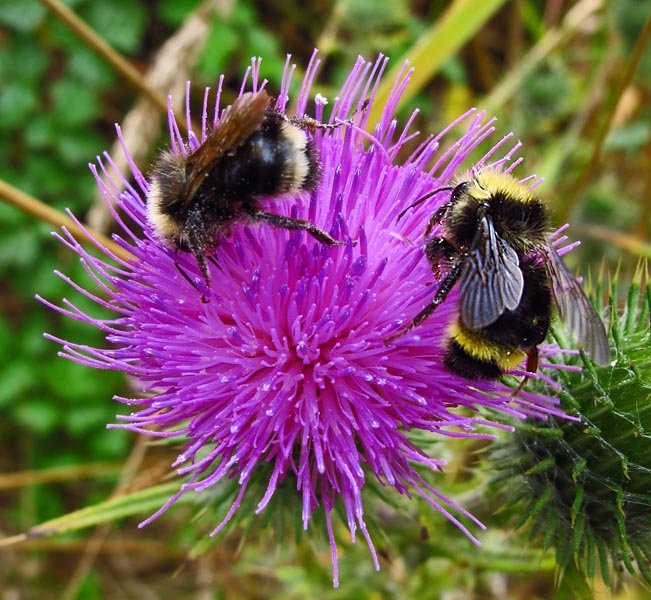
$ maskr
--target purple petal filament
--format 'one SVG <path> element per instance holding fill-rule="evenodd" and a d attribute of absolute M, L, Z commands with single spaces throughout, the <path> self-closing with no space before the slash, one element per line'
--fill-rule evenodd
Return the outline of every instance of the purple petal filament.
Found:
<path fill-rule="evenodd" d="M 142 396 L 117 399 L 135 410 L 121 417 L 119 427 L 150 436 L 184 438 L 185 444 L 173 467 L 186 479 L 178 493 L 143 525 L 160 515 L 185 493 L 204 491 L 228 477 L 237 480 L 241 491 L 212 534 L 221 530 L 237 511 L 260 464 L 270 468 L 267 485 L 255 512 L 264 511 L 281 482 L 292 481 L 302 498 L 302 520 L 306 529 L 316 509 L 323 507 L 332 554 L 334 583 L 338 583 L 336 546 L 331 514 L 336 501 L 342 502 L 351 536 L 359 529 L 368 543 L 377 569 L 378 560 L 364 520 L 363 491 L 367 476 L 406 495 L 416 492 L 478 544 L 472 532 L 449 511 L 459 513 L 483 529 L 483 525 L 425 481 L 416 466 L 440 472 L 445 461 L 432 458 L 407 436 L 414 429 L 452 437 L 492 437 L 477 428 L 505 427 L 476 414 L 478 406 L 519 418 L 562 414 L 554 398 L 523 391 L 514 398 L 512 389 L 494 382 L 469 383 L 444 369 L 442 344 L 449 324 L 456 316 L 456 291 L 425 323 L 387 347 L 383 340 L 412 318 L 431 298 L 437 285 L 422 250 L 424 225 L 447 195 L 439 193 L 395 222 L 399 213 L 425 193 L 447 185 L 464 171 L 489 167 L 511 171 L 521 161 L 511 159 L 520 143 L 509 148 L 507 135 L 473 166 L 466 163 L 470 154 L 494 132 L 493 121 L 470 110 L 438 135 L 424 139 L 404 162 L 397 155 L 418 136 L 410 128 L 416 113 L 401 129 L 393 115 L 412 72 L 405 67 L 398 76 L 379 122 L 369 129 L 363 101 L 372 104 L 387 61 L 383 56 L 372 64 L 359 58 L 331 107 L 330 123 L 354 117 L 354 123 L 314 134 L 322 165 L 322 180 L 314 196 L 268 200 L 266 210 L 307 219 L 348 243 L 342 247 L 326 247 L 302 232 L 292 232 L 260 224 L 236 224 L 219 241 L 211 267 L 213 284 L 206 304 L 198 291 L 204 284 L 193 256 L 162 245 L 146 218 L 147 179 L 132 160 L 118 131 L 133 177 L 130 183 L 118 175 L 108 154 L 90 167 L 121 231 L 113 239 L 135 256 L 133 261 L 120 260 L 98 244 L 102 259 L 89 254 L 65 229 L 59 239 L 77 254 L 100 290 L 96 295 L 58 274 L 76 290 L 113 313 L 113 318 L 98 320 L 66 300 L 55 310 L 103 330 L 109 347 L 97 349 L 52 337 L 63 346 L 61 355 L 89 367 L 123 371 L 140 383 Z M 201 131 L 183 139 L 173 111 L 169 110 L 170 150 L 184 154 L 197 148 L 221 114 L 221 77 L 212 114 L 208 91 L 204 95 Z M 308 67 L 296 103 L 297 111 L 322 120 L 326 101 L 320 94 L 310 109 L 310 100 L 319 63 L 315 53 Z M 285 112 L 294 67 L 288 61 L 274 108 Z M 239 93 L 263 88 L 259 60 L 253 61 Z M 462 126 L 466 131 L 457 139 L 450 139 L 452 129 Z M 179 267 L 194 280 L 196 288 L 181 275 Z M 191 128 L 189 104 L 183 117 Z M 542 348 L 543 360 L 555 352 Z"/>

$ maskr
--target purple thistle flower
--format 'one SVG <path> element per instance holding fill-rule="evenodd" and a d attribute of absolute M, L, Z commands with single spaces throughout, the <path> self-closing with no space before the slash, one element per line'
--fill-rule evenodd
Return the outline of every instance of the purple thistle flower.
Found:
<path fill-rule="evenodd" d="M 417 134 L 410 130 L 415 113 L 402 129 L 393 116 L 411 73 L 405 66 L 398 78 L 379 122 L 366 134 L 368 112 L 356 112 L 354 124 L 314 134 L 322 165 L 321 183 L 311 198 L 285 198 L 268 203 L 273 212 L 309 220 L 348 244 L 342 247 L 326 247 L 303 232 L 291 232 L 261 224 L 238 224 L 220 242 L 212 264 L 211 302 L 203 303 L 198 289 L 203 282 L 194 256 L 165 247 L 147 222 L 145 204 L 150 185 L 123 145 L 135 183 L 115 179 L 108 154 L 90 167 L 122 233 L 113 238 L 135 257 L 126 262 L 97 244 L 105 259 L 89 255 L 66 230 L 60 240 L 76 253 L 102 292 L 102 298 L 63 277 L 77 290 L 116 315 L 111 320 L 96 319 L 66 300 L 55 310 L 104 330 L 110 348 L 94 348 L 49 337 L 64 346 L 60 355 L 90 367 L 122 371 L 140 383 L 144 396 L 117 399 L 136 411 L 119 418 L 123 428 L 150 436 L 184 438 L 185 446 L 172 466 L 187 479 L 176 495 L 142 525 L 159 516 L 187 492 L 207 490 L 225 478 L 236 478 L 241 490 L 213 534 L 219 533 L 237 511 L 258 466 L 266 465 L 271 475 L 255 512 L 264 510 L 281 481 L 290 481 L 302 496 L 304 528 L 322 505 L 330 540 L 335 586 L 338 582 L 336 548 L 331 515 L 336 500 L 342 501 L 353 541 L 358 528 L 365 537 L 377 568 L 379 563 L 364 520 L 363 488 L 367 476 L 404 494 L 418 493 L 476 543 L 476 538 L 448 509 L 461 514 L 483 528 L 481 523 L 430 485 L 414 466 L 440 471 L 444 461 L 430 457 L 409 438 L 409 431 L 420 430 L 452 437 L 491 437 L 477 427 L 506 427 L 477 415 L 478 406 L 519 418 L 562 414 L 554 398 L 523 391 L 514 398 L 513 390 L 497 382 L 468 383 L 444 369 L 442 341 L 456 313 L 456 291 L 426 322 L 388 348 L 383 340 L 407 322 L 429 301 L 437 285 L 422 250 L 422 234 L 428 218 L 444 199 L 440 193 L 396 222 L 397 214 L 425 193 L 446 185 L 472 165 L 465 164 L 472 151 L 494 132 L 493 121 L 471 109 L 438 135 L 424 140 L 403 163 L 397 155 Z M 388 59 L 381 57 L 373 64 L 359 58 L 333 104 L 329 122 L 348 119 L 367 99 L 371 105 Z M 210 130 L 207 89 L 199 132 L 184 140 L 170 110 L 171 151 L 179 154 L 195 150 Z M 312 57 L 297 99 L 296 112 L 324 120 L 325 99 L 317 94 L 313 110 L 307 109 L 319 61 Z M 471 167 L 511 170 L 521 161 L 511 159 L 520 144 L 508 148 L 508 135 Z M 288 61 L 274 109 L 285 112 L 293 69 Z M 253 61 L 239 92 L 261 89 L 260 60 Z M 440 141 L 455 127 L 465 126 L 465 133 L 440 152 Z M 212 125 L 219 120 L 222 78 L 219 83 Z M 555 351 L 553 347 L 541 348 L 542 361 Z M 133 221 L 128 226 L 114 205 Z M 194 280 L 194 285 L 181 275 L 180 268 Z"/>

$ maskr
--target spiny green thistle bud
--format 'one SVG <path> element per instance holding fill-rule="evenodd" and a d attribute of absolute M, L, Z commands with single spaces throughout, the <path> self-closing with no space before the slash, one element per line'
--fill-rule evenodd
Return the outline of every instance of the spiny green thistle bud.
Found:
<path fill-rule="evenodd" d="M 651 290 L 642 284 L 644 268 L 639 270 L 630 288 L 623 311 L 612 310 L 611 325 L 613 361 L 609 367 L 597 367 L 584 356 L 582 372 L 560 372 L 564 391 L 560 393 L 566 410 L 576 417 L 576 421 L 552 419 L 519 427 L 516 439 L 498 450 L 494 457 L 508 480 L 520 482 L 514 502 L 524 507 L 517 526 L 528 522 L 532 536 L 542 541 L 545 547 L 555 546 L 557 563 L 565 575 L 583 586 L 594 577 L 598 564 L 605 583 L 613 583 L 612 572 L 623 567 L 651 583 L 651 384 Z M 618 297 L 615 285 L 611 297 Z"/>

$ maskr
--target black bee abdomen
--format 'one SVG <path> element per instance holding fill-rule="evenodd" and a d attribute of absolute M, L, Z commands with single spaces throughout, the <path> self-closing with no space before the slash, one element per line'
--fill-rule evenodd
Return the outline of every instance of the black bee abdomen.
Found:
<path fill-rule="evenodd" d="M 523 260 L 520 265 L 524 278 L 524 291 L 520 302 L 514 311 L 507 310 L 498 318 L 496 322 L 482 330 L 484 334 L 488 339 L 505 346 L 520 348 L 530 348 L 541 343 L 547 335 L 550 323 L 552 308 L 552 297 L 546 270 L 543 264 L 536 264 L 535 258 Z"/>
<path fill-rule="evenodd" d="M 450 340 L 447 346 L 444 357 L 444 364 L 449 371 L 466 379 L 473 380 L 483 379 L 490 380 L 498 379 L 502 373 L 496 364 L 492 362 L 484 361 L 474 358 L 464 351 L 464 350 L 455 340 Z"/>
<path fill-rule="evenodd" d="M 290 124 L 281 113 L 268 112 L 260 129 L 255 132 L 238 147 L 223 157 L 208 176 L 197 193 L 204 195 L 204 189 L 213 188 L 215 194 L 224 199 L 241 201 L 248 208 L 253 208 L 256 198 L 268 196 L 276 196 L 292 191 L 310 190 L 315 186 L 318 173 L 318 157 L 313 144 L 305 132 Z"/>

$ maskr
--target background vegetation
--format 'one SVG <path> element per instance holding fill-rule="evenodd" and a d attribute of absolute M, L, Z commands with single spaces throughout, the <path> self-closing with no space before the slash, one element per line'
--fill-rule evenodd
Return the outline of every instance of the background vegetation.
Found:
<path fill-rule="evenodd" d="M 651 52 L 639 45 L 648 32 L 651 3 L 647 0 L 538 0 L 430 2 L 419 0 L 321 0 L 317 2 L 237 0 L 201 3 L 197 0 L 69 0 L 66 4 L 153 84 L 159 75 L 163 94 L 190 78 L 196 91 L 213 84 L 220 73 L 227 74 L 226 87 L 235 90 L 252 55 L 264 57 L 264 74 L 276 89 L 288 51 L 298 65 L 305 65 L 315 46 L 322 50 L 321 90 L 336 89 L 359 53 L 370 59 L 382 51 L 397 65 L 407 56 L 422 75 L 401 112 L 406 116 L 418 105 L 420 131 L 437 131 L 471 106 L 484 107 L 499 117 L 498 131 L 512 131 L 523 141 L 526 170 L 546 177 L 542 191 L 559 223 L 572 221 L 571 235 L 585 242 L 570 258 L 584 274 L 602 268 L 629 279 L 639 259 L 651 256 Z M 383 570 L 375 574 L 364 545 L 340 541 L 342 589 L 332 591 L 328 544 L 319 531 L 309 536 L 271 536 L 258 521 L 223 537 L 198 559 L 186 562 L 187 554 L 202 533 L 192 520 L 196 507 L 179 507 L 142 531 L 136 529 L 137 517 L 99 528 L 0 548 L 0 598 L 533 598 L 566 597 L 569 592 L 555 589 L 554 558 L 512 531 L 507 514 L 483 496 L 490 469 L 476 444 L 456 445 L 450 468 L 435 484 L 473 510 L 490 526 L 479 553 L 438 515 L 418 503 L 394 506 L 379 502 L 374 510 Z M 64 513 L 104 500 L 117 490 L 146 488 L 165 474 L 173 452 L 160 445 L 145 448 L 130 435 L 106 428 L 120 407 L 109 399 L 129 384 L 116 375 L 77 366 L 56 356 L 56 347 L 42 338 L 44 330 L 66 339 L 102 343 L 97 332 L 60 318 L 34 301 L 35 292 L 55 302 L 71 292 L 52 272 L 56 268 L 83 282 L 84 275 L 77 259 L 50 236 L 51 226 L 0 202 L 0 506 L 0 534 L 9 536 Z M 109 227 L 86 164 L 115 143 L 114 122 L 123 122 L 139 101 L 138 91 L 47 8 L 47 2 L 0 0 L 0 178 L 59 210 L 68 209 L 106 233 Z M 144 169 L 164 140 L 159 112 L 150 108 L 127 144 L 136 148 Z M 157 53 L 168 40 L 179 39 L 190 17 L 208 26 L 189 36 L 195 46 L 192 52 Z M 608 595 L 597 582 L 593 593 Z"/>

